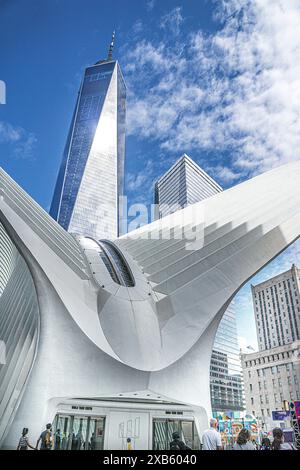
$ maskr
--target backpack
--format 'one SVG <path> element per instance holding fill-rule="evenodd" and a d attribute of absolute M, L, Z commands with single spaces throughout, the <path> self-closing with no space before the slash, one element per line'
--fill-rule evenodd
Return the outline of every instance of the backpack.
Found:
<path fill-rule="evenodd" d="M 170 445 L 170 450 L 181 450 L 181 449 L 177 441 L 176 442 L 175 440 L 171 442 Z"/>
<path fill-rule="evenodd" d="M 51 432 L 48 430 L 47 430 L 42 433 L 42 440 L 43 448 L 46 449 L 51 449 L 52 445 L 51 438 Z"/>
<path fill-rule="evenodd" d="M 28 448 L 28 438 L 25 436 L 21 436 L 20 440 L 19 441 L 19 446 L 20 450 L 27 450 Z"/>

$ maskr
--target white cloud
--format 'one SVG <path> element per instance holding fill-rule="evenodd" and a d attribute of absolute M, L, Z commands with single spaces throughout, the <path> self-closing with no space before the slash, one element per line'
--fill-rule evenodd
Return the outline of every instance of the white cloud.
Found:
<path fill-rule="evenodd" d="M 241 173 L 236 172 L 232 171 L 232 169 L 225 166 L 219 165 L 215 167 L 210 169 L 206 167 L 206 171 L 212 175 L 216 180 L 220 180 L 224 182 L 225 183 L 233 183 L 238 179 L 240 178 L 241 174 Z"/>
<path fill-rule="evenodd" d="M 16 142 L 20 140 L 22 135 L 22 129 L 17 127 L 15 127 L 10 124 L 6 122 L 0 121 L 0 143 L 7 143 Z"/>
<path fill-rule="evenodd" d="M 37 143 L 37 139 L 34 133 L 26 131 L 25 129 L 19 126 L 14 126 L 7 122 L 0 121 L 0 144 L 8 144 L 10 149 L 10 153 L 14 158 L 27 159 L 33 157 L 35 148 Z"/>
<path fill-rule="evenodd" d="M 152 186 L 155 179 L 153 162 L 152 159 L 146 161 L 143 166 L 143 170 L 136 172 L 132 173 L 130 172 L 126 172 L 126 187 L 127 191 L 134 193 L 142 187 L 146 185 L 147 187 Z M 135 202 L 136 202 L 137 197 L 136 195 Z"/>
<path fill-rule="evenodd" d="M 224 182 L 247 177 L 269 169 L 283 163 L 299 158 L 297 150 L 300 146 L 300 2 L 296 0 L 239 0 L 217 1 L 216 16 L 220 26 L 216 34 L 206 35 L 201 31 L 195 31 L 177 41 L 160 43 L 141 41 L 128 55 L 127 78 L 130 88 L 137 91 L 129 94 L 128 119 L 129 132 L 144 138 L 157 140 L 165 151 L 182 152 L 182 149 L 225 152 L 229 155 L 228 168 L 221 169 L 222 162 L 216 165 L 215 172 L 221 174 Z M 173 10 L 162 18 L 160 25 L 164 27 L 175 27 L 177 33 L 183 18 L 180 8 Z"/>
<path fill-rule="evenodd" d="M 143 24 L 141 20 L 137 20 L 133 25 L 132 28 L 132 32 L 135 34 L 137 34 L 143 31 Z"/>
<path fill-rule="evenodd" d="M 155 5 L 155 0 L 148 0 L 146 3 L 146 7 L 147 11 L 152 11 Z"/>
<path fill-rule="evenodd" d="M 180 7 L 175 7 L 175 8 L 161 18 L 160 25 L 161 28 L 168 30 L 175 35 L 178 35 L 180 31 L 181 24 L 183 23 L 184 19 L 182 15 L 182 8 Z"/>

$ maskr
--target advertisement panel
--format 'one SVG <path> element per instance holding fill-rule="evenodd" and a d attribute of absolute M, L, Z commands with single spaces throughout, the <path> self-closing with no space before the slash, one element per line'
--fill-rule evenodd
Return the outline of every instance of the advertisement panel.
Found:
<path fill-rule="evenodd" d="M 300 401 L 294 401 L 295 411 L 297 419 L 300 420 Z"/>
<path fill-rule="evenodd" d="M 283 421 L 287 419 L 289 419 L 290 415 L 290 411 L 280 410 L 275 410 L 277 411 L 272 411 L 272 417 L 273 421 Z"/>

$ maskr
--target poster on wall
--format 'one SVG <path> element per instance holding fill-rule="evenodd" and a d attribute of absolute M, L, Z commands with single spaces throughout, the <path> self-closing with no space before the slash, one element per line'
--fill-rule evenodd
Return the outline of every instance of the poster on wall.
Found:
<path fill-rule="evenodd" d="M 297 419 L 300 420 L 300 401 L 294 401 L 295 411 Z"/>

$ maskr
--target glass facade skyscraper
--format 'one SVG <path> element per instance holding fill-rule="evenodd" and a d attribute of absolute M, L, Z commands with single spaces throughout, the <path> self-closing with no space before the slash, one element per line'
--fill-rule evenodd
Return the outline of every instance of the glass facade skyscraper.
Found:
<path fill-rule="evenodd" d="M 244 400 L 241 365 L 240 361 L 235 314 L 232 303 L 225 313 L 220 323 L 215 339 L 211 360 L 210 381 L 212 410 L 216 414 L 225 411 L 242 411 L 244 407 Z M 155 204 L 159 204 L 156 213 L 159 218 L 166 216 L 185 206 L 198 202 L 221 192 L 222 188 L 188 156 L 184 154 L 155 184 Z"/>
<path fill-rule="evenodd" d="M 117 237 L 119 233 L 119 198 L 123 193 L 124 174 L 125 138 L 126 88 L 118 61 L 111 60 L 111 55 L 108 60 L 99 62 L 86 68 L 80 89 L 63 156 L 56 184 L 50 211 L 50 215 L 67 231 L 97 238 L 109 239 Z"/>
<path fill-rule="evenodd" d="M 231 304 L 227 309 L 219 325 L 215 339 L 212 353 L 210 374 L 211 399 L 213 412 L 217 414 L 221 412 L 236 411 L 238 412 L 244 410 L 244 395 L 242 379 L 242 373 L 239 348 L 238 344 L 237 335 L 236 319 L 235 315 L 234 306 Z"/>

